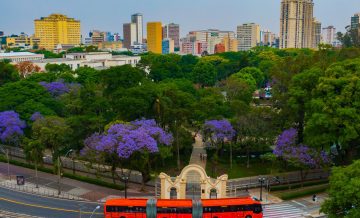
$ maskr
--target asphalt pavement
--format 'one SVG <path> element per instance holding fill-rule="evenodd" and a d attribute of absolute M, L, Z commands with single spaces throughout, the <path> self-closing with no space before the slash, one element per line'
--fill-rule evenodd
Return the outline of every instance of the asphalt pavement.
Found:
<path fill-rule="evenodd" d="M 79 201 L 64 200 L 53 198 L 45 197 L 24 193 L 3 188 L 0 187 L 0 210 L 3 210 L 17 213 L 24 214 L 41 217 L 52 218 L 76 218 L 81 217 L 86 218 L 90 217 L 94 209 L 98 206 L 101 207 L 93 214 L 93 218 L 98 218 L 103 217 L 103 205 L 98 203 L 83 202 Z"/>

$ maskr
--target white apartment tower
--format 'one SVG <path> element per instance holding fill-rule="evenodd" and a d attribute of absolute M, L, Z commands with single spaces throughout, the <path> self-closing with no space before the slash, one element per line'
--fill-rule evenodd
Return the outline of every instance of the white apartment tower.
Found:
<path fill-rule="evenodd" d="M 136 43 L 138 44 L 142 44 L 143 42 L 143 15 L 140 13 L 136 13 L 131 16 L 131 23 L 137 24 L 136 25 Z"/>
<path fill-rule="evenodd" d="M 280 48 L 310 48 L 314 45 L 312 37 L 313 29 L 313 11 L 314 5 L 313 0 L 282 0 L 281 3 L 280 31 Z"/>
<path fill-rule="evenodd" d="M 252 23 L 247 23 L 236 27 L 238 28 L 237 29 L 238 49 L 238 51 L 247 51 L 256 46 L 259 45 L 260 41 L 260 27 L 258 24 Z"/>
<path fill-rule="evenodd" d="M 336 44 L 336 28 L 333 26 L 327 26 L 329 27 L 322 28 L 322 43 L 327 44 L 331 44 L 329 45 L 335 46 Z"/>

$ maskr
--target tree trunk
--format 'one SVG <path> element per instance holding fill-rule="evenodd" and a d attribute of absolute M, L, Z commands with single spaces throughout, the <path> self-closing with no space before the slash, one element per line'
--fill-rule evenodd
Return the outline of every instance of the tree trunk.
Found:
<path fill-rule="evenodd" d="M 179 171 L 181 170 L 180 167 L 181 169 L 180 157 L 180 153 L 178 134 L 178 127 L 176 124 L 176 138 L 177 154 L 177 166 Z"/>
<path fill-rule="evenodd" d="M 113 164 L 111 168 L 111 172 L 113 183 L 114 184 L 116 184 L 115 176 L 116 170 L 116 166 L 114 165 Z"/>
<path fill-rule="evenodd" d="M 40 188 L 38 186 L 38 172 L 37 161 L 35 161 L 35 172 L 36 184 L 36 188 Z"/>
<path fill-rule="evenodd" d="M 233 161 L 232 147 L 232 143 L 230 143 L 230 169 L 232 169 Z"/>
<path fill-rule="evenodd" d="M 248 150 L 250 150 L 248 146 L 247 147 L 247 168 L 250 168 L 250 151 Z"/>
<path fill-rule="evenodd" d="M 303 137 L 304 127 L 305 111 L 303 108 L 303 106 L 299 106 L 301 107 L 299 111 L 298 132 L 298 144 L 304 143 L 303 142 L 303 141 L 304 135 Z"/>

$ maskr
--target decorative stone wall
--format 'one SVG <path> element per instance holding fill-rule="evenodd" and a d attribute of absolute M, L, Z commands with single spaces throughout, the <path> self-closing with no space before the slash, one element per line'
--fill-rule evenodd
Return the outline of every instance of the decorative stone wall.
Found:
<path fill-rule="evenodd" d="M 209 199 L 210 197 L 211 190 L 216 190 L 216 198 L 226 198 L 226 186 L 228 178 L 228 175 L 223 175 L 214 180 L 207 176 L 206 172 L 201 166 L 194 164 L 185 167 L 182 171 L 179 176 L 173 178 L 162 172 L 159 176 L 161 183 L 161 199 L 170 199 L 170 195 L 171 189 L 176 189 L 176 199 L 186 199 L 186 194 L 187 174 L 191 173 L 200 175 L 198 182 L 200 183 L 201 191 L 201 199 Z"/>

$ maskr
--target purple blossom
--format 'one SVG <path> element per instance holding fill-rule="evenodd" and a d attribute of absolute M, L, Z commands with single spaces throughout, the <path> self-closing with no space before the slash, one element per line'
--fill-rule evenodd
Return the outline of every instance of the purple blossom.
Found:
<path fill-rule="evenodd" d="M 204 125 L 203 130 L 205 137 L 210 137 L 211 140 L 216 143 L 221 143 L 226 141 L 227 140 L 231 140 L 235 135 L 235 131 L 232 126 L 228 120 L 222 119 L 224 120 L 214 120 L 206 121 Z"/>
<path fill-rule="evenodd" d="M 0 140 L 4 143 L 8 142 L 13 143 L 17 142 L 22 135 L 24 134 L 23 130 L 26 126 L 25 122 L 20 119 L 19 114 L 14 111 L 3 111 L 5 112 L 0 112 Z"/>
<path fill-rule="evenodd" d="M 66 93 L 68 93 L 72 90 L 78 90 L 81 85 L 77 83 L 66 83 L 62 80 L 58 80 L 58 81 L 48 83 L 46 82 L 40 82 L 39 84 L 43 86 L 52 96 L 57 97 Z"/>
<path fill-rule="evenodd" d="M 43 119 L 44 118 L 42 114 L 39 112 L 35 112 L 35 114 L 34 112 L 30 118 L 30 120 L 34 122 L 39 119 Z"/>
<path fill-rule="evenodd" d="M 327 165 L 331 163 L 330 159 L 327 154 L 323 151 L 319 152 L 318 151 L 303 144 L 297 144 L 296 141 L 297 134 L 297 130 L 293 128 L 286 130 L 279 136 L 277 141 L 276 146 L 273 152 L 276 156 L 285 160 L 293 163 L 297 165 L 305 166 L 311 168 L 315 168 L 320 166 Z"/>
<path fill-rule="evenodd" d="M 134 153 L 138 151 L 147 151 L 151 153 L 155 153 L 159 151 L 158 144 L 171 145 L 173 139 L 171 134 L 166 132 L 156 124 L 155 120 L 137 120 L 127 124 L 115 124 L 111 126 L 106 132 L 102 134 L 96 133 L 91 136 L 84 141 L 85 147 L 80 154 L 86 155 L 87 151 L 92 150 L 99 152 L 104 152 L 111 153 L 116 152 L 120 158 L 128 158 Z"/>

